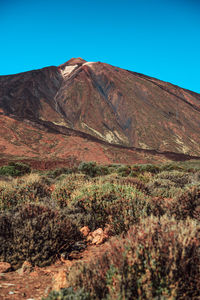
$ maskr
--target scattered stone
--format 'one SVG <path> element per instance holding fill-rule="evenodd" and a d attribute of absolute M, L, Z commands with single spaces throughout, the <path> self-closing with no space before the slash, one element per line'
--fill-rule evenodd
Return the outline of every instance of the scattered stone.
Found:
<path fill-rule="evenodd" d="M 62 288 L 63 288 L 67 287 L 67 283 L 66 272 L 63 270 L 60 271 L 56 274 L 54 276 L 52 282 L 52 290 L 58 291 Z"/>
<path fill-rule="evenodd" d="M 107 240 L 109 236 L 108 233 L 104 232 L 102 228 L 99 228 L 93 232 L 90 233 L 87 238 L 87 242 L 88 242 L 94 245 L 98 245 L 102 244 L 105 240 Z"/>
<path fill-rule="evenodd" d="M 13 291 L 11 291 L 7 294 L 12 295 L 16 293 Z"/>
<path fill-rule="evenodd" d="M 89 235 L 90 231 L 91 230 L 87 227 L 89 226 L 85 226 L 81 228 L 80 231 L 83 236 L 86 237 Z"/>
<path fill-rule="evenodd" d="M 11 268 L 11 264 L 10 264 L 6 262 L 0 262 L 0 273 L 4 273 L 8 272 Z"/>
<path fill-rule="evenodd" d="M 2 285 L 11 286 L 15 286 L 15 284 L 9 283 L 2 283 Z"/>
<path fill-rule="evenodd" d="M 19 275 L 22 275 L 26 273 L 27 274 L 32 272 L 33 268 L 30 262 L 26 261 L 25 261 L 22 266 L 21 268 L 16 271 Z"/>

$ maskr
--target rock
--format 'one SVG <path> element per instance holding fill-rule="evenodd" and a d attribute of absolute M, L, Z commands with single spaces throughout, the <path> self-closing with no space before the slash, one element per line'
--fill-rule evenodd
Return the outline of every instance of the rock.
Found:
<path fill-rule="evenodd" d="M 7 294 L 12 295 L 16 293 L 13 291 L 11 291 Z"/>
<path fill-rule="evenodd" d="M 19 275 L 22 275 L 26 273 L 27 275 L 27 273 L 31 273 L 33 269 L 33 268 L 30 262 L 26 261 L 25 261 L 22 266 L 21 268 L 16 271 Z"/>
<path fill-rule="evenodd" d="M 102 244 L 105 240 L 107 240 L 109 236 L 108 234 L 104 232 L 102 228 L 98 228 L 98 229 L 93 232 L 92 232 L 88 235 L 87 240 L 88 242 L 94 245 L 98 245 Z"/>
<path fill-rule="evenodd" d="M 85 226 L 81 228 L 80 231 L 84 237 L 87 237 L 89 235 L 90 231 L 91 230 L 87 227 L 89 226 Z"/>
<path fill-rule="evenodd" d="M 0 262 L 0 273 L 5 273 L 9 271 L 11 269 L 11 265 L 9 263 L 5 262 Z"/>
<path fill-rule="evenodd" d="M 52 282 L 52 290 L 58 291 L 62 288 L 63 288 L 67 287 L 67 283 L 66 272 L 67 271 L 61 270 L 56 274 L 54 276 Z"/>

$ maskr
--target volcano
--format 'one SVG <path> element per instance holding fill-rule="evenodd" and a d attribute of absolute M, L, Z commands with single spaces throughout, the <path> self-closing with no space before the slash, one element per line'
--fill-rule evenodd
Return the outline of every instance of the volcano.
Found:
<path fill-rule="evenodd" d="M 81 58 L 73 58 L 63 64 L 26 72 L 14 75 L 0 76 L 0 141 L 1 159 L 12 157 L 35 159 L 67 159 L 73 156 L 80 160 L 93 160 L 104 163 L 115 162 L 142 162 L 161 161 L 167 159 L 186 159 L 200 156 L 200 94 L 187 90 L 166 82 L 104 63 L 98 62 L 88 62 Z"/>

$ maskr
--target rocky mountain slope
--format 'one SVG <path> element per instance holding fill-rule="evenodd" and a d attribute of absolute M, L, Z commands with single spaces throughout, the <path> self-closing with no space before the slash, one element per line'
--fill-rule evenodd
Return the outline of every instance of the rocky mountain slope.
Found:
<path fill-rule="evenodd" d="M 156 153 L 136 149 L 134 148 L 154 150 L 161 152 L 169 152 L 180 153 L 195 156 L 200 156 L 200 122 L 200 95 L 165 82 L 140 74 L 125 70 L 100 62 L 87 62 L 80 58 L 73 58 L 67 62 L 57 67 L 53 66 L 14 75 L 0 76 L 0 126 L 1 151 L 2 155 L 15 155 L 27 157 L 66 157 L 67 149 L 84 159 L 83 150 L 89 149 L 88 155 L 94 160 L 97 155 L 87 146 L 91 143 L 99 148 L 104 147 L 115 149 L 125 161 L 126 151 L 134 151 L 138 153 L 147 153 L 151 156 Z M 82 146 L 78 146 L 76 139 L 80 140 Z M 69 150 L 70 142 L 74 145 Z M 140 156 L 138 160 L 144 159 Z"/>

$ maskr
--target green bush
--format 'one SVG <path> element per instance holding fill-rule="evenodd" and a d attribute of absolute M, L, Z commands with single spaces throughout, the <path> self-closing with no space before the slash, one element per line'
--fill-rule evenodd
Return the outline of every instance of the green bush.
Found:
<path fill-rule="evenodd" d="M 78 170 L 83 173 L 91 177 L 95 177 L 97 174 L 97 164 L 94 162 L 81 162 L 78 167 Z"/>
<path fill-rule="evenodd" d="M 199 221 L 200 221 L 200 188 L 198 185 L 197 187 L 193 186 L 183 191 L 182 194 L 176 197 L 174 202 L 170 213 L 176 217 L 177 219 L 181 219 L 182 220 L 187 218 L 188 217 L 193 218 Z"/>
<path fill-rule="evenodd" d="M 150 164 L 139 164 L 135 165 L 122 165 L 117 168 L 117 172 L 120 176 L 125 177 L 129 176 L 132 177 L 137 177 L 142 174 L 147 173 L 155 174 L 159 173 L 160 169 L 158 166 Z"/>
<path fill-rule="evenodd" d="M 74 170 L 64 167 L 62 168 L 58 168 L 54 170 L 52 170 L 45 172 L 45 175 L 49 177 L 54 179 L 60 176 L 60 175 L 69 174 L 73 173 Z"/>
<path fill-rule="evenodd" d="M 171 197 L 175 196 L 178 192 L 181 192 L 181 189 L 177 189 L 175 184 L 170 181 L 171 180 L 163 179 L 156 179 L 156 178 L 152 180 L 147 184 L 150 195 L 154 197 L 157 196 L 167 197 Z"/>
<path fill-rule="evenodd" d="M 15 170 L 17 169 L 13 166 L 4 166 L 0 167 L 0 175 L 7 176 L 11 176 L 15 177 L 13 176 L 18 176 L 20 175 L 20 171 L 19 170 Z"/>
<path fill-rule="evenodd" d="M 148 208 L 147 208 L 144 194 L 137 190 L 133 187 L 127 185 L 123 185 L 107 183 L 102 184 L 101 182 L 94 184 L 90 183 L 75 191 L 71 198 L 70 207 L 73 208 L 79 209 L 83 214 L 90 215 L 90 224 L 82 224 L 87 225 L 93 230 L 98 227 L 104 227 L 106 223 L 110 223 L 113 227 L 114 232 L 117 234 L 127 230 L 131 224 L 137 222 L 139 218 L 147 213 Z"/>
<path fill-rule="evenodd" d="M 124 166 L 120 166 L 117 170 L 117 174 L 123 177 L 129 176 L 131 172 L 131 166 L 125 165 Z"/>
<path fill-rule="evenodd" d="M 0 187 L 0 211 L 2 211 L 14 208 L 17 205 L 22 203 L 31 202 L 36 202 L 40 201 L 44 198 L 46 197 L 50 197 L 50 191 L 48 185 L 45 184 L 41 178 L 37 181 L 29 182 L 25 182 L 21 184 L 19 182 L 17 186 Z"/>
<path fill-rule="evenodd" d="M 68 252 L 70 248 L 76 241 L 81 239 L 80 233 L 76 226 L 71 221 L 69 217 L 59 211 L 44 204 L 34 204 L 30 203 L 16 207 L 16 209 L 8 213 L 4 213 L 0 214 L 0 261 L 5 261 L 11 263 L 12 267 L 16 269 L 21 266 L 24 261 L 30 261 L 33 265 L 44 266 L 50 264 L 59 256 L 60 251 Z"/>
<path fill-rule="evenodd" d="M 143 172 L 148 172 L 154 174 L 156 174 L 160 172 L 160 168 L 158 166 L 150 164 L 141 164 L 143 165 L 139 165 L 139 168 L 140 172 L 145 173 Z"/>
<path fill-rule="evenodd" d="M 10 165 L 0 167 L 0 175 L 7 176 L 14 176 L 12 177 L 22 176 L 31 172 L 31 168 L 27 165 L 19 162 L 12 162 L 8 164 Z"/>
<path fill-rule="evenodd" d="M 176 171 L 172 170 L 174 171 L 164 171 L 158 174 L 153 178 L 158 179 L 165 179 L 170 181 L 178 187 L 182 188 L 186 185 L 191 183 L 191 177 L 189 173 L 181 171 Z"/>
<path fill-rule="evenodd" d="M 134 187 L 138 190 L 146 194 L 149 194 L 149 191 L 147 185 L 142 181 L 137 178 L 127 177 L 124 178 L 116 179 L 116 183 L 117 182 L 122 185 L 129 185 Z"/>
<path fill-rule="evenodd" d="M 71 197 L 71 193 L 72 195 L 73 191 L 79 188 L 84 184 L 86 179 L 85 175 L 81 174 L 72 174 L 70 175 L 66 175 L 63 177 L 58 181 L 51 187 L 52 189 L 51 199 L 61 208 L 67 207 L 69 204 Z"/>
<path fill-rule="evenodd" d="M 160 170 L 163 171 L 173 171 L 175 170 L 180 171 L 184 169 L 177 163 L 168 163 L 160 165 Z"/>
<path fill-rule="evenodd" d="M 100 176 L 109 174 L 109 168 L 107 166 L 103 166 L 97 165 L 96 162 L 81 162 L 78 167 L 78 170 L 84 174 L 85 174 L 91 177 Z"/>

